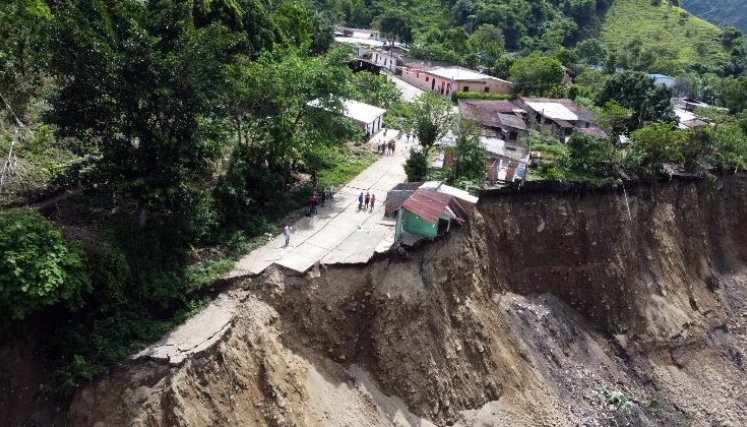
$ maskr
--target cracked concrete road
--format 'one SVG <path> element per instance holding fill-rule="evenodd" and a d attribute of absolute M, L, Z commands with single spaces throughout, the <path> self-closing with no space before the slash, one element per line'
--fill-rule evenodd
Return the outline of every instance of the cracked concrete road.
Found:
<path fill-rule="evenodd" d="M 328 202 L 319 208 L 319 214 L 312 217 L 305 217 L 293 224 L 294 231 L 288 247 L 284 247 L 284 236 L 278 236 L 263 246 L 242 257 L 226 277 L 231 278 L 262 273 L 269 266 L 275 264 L 299 272 L 305 272 L 318 262 L 325 264 L 353 264 L 367 262 L 376 251 L 384 251 L 392 245 L 395 221 L 384 216 L 384 203 L 388 190 L 407 179 L 403 166 L 413 142 L 408 145 L 398 131 L 389 130 L 386 138 L 381 131 L 368 144 L 374 147 L 381 141 L 397 137 L 397 150 L 393 156 L 382 156 L 372 165 L 342 188 L 338 188 L 334 202 Z M 371 211 L 358 211 L 357 195 L 368 192 L 376 196 L 375 210 Z"/>

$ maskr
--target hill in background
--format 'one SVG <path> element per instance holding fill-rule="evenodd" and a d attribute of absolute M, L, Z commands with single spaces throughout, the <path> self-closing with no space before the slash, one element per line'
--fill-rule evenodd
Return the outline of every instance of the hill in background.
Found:
<path fill-rule="evenodd" d="M 692 13 L 704 19 L 714 23 L 724 28 L 731 27 L 735 27 L 739 29 L 743 32 L 747 32 L 747 3 L 743 0 L 682 0 L 681 5 Z"/>
<path fill-rule="evenodd" d="M 653 72 L 676 73 L 680 67 L 702 67 L 705 71 L 729 60 L 729 56 L 721 43 L 720 37 L 722 30 L 716 26 L 697 17 L 678 7 L 674 7 L 667 1 L 656 2 L 651 0 L 617 0 L 612 3 L 602 26 L 601 38 L 606 45 L 619 56 L 621 66 L 648 70 Z"/>

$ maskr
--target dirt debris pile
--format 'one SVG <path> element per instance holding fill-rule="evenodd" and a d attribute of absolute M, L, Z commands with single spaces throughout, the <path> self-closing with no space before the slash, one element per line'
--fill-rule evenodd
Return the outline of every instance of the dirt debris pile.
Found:
<path fill-rule="evenodd" d="M 237 282 L 239 305 L 230 331 L 213 347 L 176 365 L 145 361 L 134 362 L 80 391 L 71 404 L 67 419 L 70 425 L 280 425 L 627 425 L 747 425 L 747 338 L 747 225 L 743 220 L 747 205 L 747 178 L 725 177 L 722 189 L 709 189 L 704 183 L 679 181 L 641 185 L 627 189 L 627 197 L 618 190 L 575 192 L 541 189 L 483 195 L 476 216 L 464 227 L 447 238 L 400 257 L 386 257 L 362 266 L 323 268 L 297 276 L 273 268 L 260 277 Z"/>

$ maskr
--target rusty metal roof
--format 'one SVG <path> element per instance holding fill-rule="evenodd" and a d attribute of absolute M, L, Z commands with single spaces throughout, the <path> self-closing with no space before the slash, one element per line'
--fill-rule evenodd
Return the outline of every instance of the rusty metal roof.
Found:
<path fill-rule="evenodd" d="M 432 224 L 437 224 L 441 215 L 446 214 L 450 217 L 461 222 L 465 220 L 467 215 L 463 207 L 456 201 L 454 196 L 427 189 L 419 189 L 403 203 L 402 207 Z"/>

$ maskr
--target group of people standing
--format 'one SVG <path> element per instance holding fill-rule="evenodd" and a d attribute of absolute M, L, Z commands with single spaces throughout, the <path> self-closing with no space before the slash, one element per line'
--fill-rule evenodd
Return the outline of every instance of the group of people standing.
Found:
<path fill-rule="evenodd" d="M 396 150 L 396 142 L 394 138 L 389 139 L 391 140 L 385 142 L 381 141 L 378 145 L 378 155 L 393 155 Z M 412 140 L 415 141 L 415 134 L 411 129 L 410 131 L 404 132 L 400 136 L 400 138 L 405 138 L 408 143 Z M 388 129 L 385 129 L 383 135 L 385 139 L 387 137 Z"/>
<path fill-rule="evenodd" d="M 387 142 L 383 142 L 379 143 L 378 148 L 378 154 L 381 155 L 393 155 L 395 151 L 396 147 L 396 145 L 394 139 L 392 139 Z"/>
<path fill-rule="evenodd" d="M 323 186 L 319 192 L 316 189 L 312 191 L 312 193 L 309 199 L 309 205 L 308 216 L 312 216 L 318 213 L 318 206 L 321 204 L 323 207 L 328 197 L 330 201 L 334 201 L 335 188 L 333 184 L 330 184 L 328 188 L 324 187 Z"/>
<path fill-rule="evenodd" d="M 369 211 L 373 212 L 376 199 L 375 195 L 371 194 L 367 192 L 364 197 L 364 194 L 362 191 L 358 197 L 359 206 L 359 210 Z"/>

